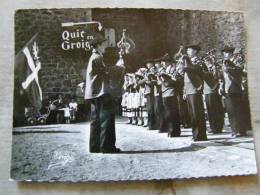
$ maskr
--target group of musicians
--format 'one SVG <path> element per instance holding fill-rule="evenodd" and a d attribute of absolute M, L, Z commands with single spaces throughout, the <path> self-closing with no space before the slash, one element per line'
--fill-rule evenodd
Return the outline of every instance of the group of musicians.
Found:
<path fill-rule="evenodd" d="M 115 90 L 115 87 L 109 86 L 121 79 L 120 75 L 124 76 L 123 94 L 122 99 L 123 115 L 129 118 L 129 123 L 133 124 L 146 126 L 151 130 L 158 130 L 161 132 L 167 132 L 169 137 L 177 137 L 181 135 L 181 126 L 186 127 L 192 127 L 193 141 L 203 141 L 207 140 L 206 118 L 208 119 L 212 133 L 221 133 L 224 125 L 224 113 L 227 111 L 233 137 L 246 136 L 247 129 L 250 129 L 250 116 L 247 89 L 246 72 L 244 59 L 242 51 L 235 52 L 235 48 L 231 47 L 226 47 L 221 50 L 221 57 L 217 57 L 215 48 L 208 52 L 203 56 L 199 54 L 201 49 L 199 45 L 190 45 L 186 47 L 181 47 L 179 51 L 172 57 L 168 54 L 158 59 L 147 59 L 144 67 L 139 68 L 137 72 L 133 73 L 126 73 L 127 70 L 120 55 L 118 63 L 114 66 L 108 66 L 104 64 L 103 57 L 107 46 L 106 39 L 101 36 L 93 39 L 90 43 L 92 50 L 92 54 L 88 62 L 86 74 L 85 91 L 84 99 L 91 102 L 91 116 L 89 150 L 93 153 L 118 153 L 122 151 L 116 146 L 115 118 L 118 96 L 115 91 L 121 91 L 122 85 L 120 84 L 119 90 Z"/>
<path fill-rule="evenodd" d="M 232 137 L 246 136 L 246 131 L 250 129 L 250 116 L 247 89 L 246 70 L 244 66 L 244 57 L 241 50 L 236 50 L 232 47 L 226 47 L 221 50 L 221 58 L 216 56 L 216 50 L 214 49 L 202 56 L 199 54 L 201 49 L 199 45 L 190 45 L 186 47 L 181 47 L 178 53 L 173 57 L 166 53 L 162 58 L 146 60 L 145 67 L 139 68 L 137 72 L 125 74 L 124 89 L 122 100 L 123 116 L 129 117 L 128 123 L 136 125 L 148 127 L 149 130 L 159 130 L 159 132 L 167 132 L 169 137 L 177 137 L 181 135 L 181 127 L 192 127 L 193 141 L 203 141 L 207 140 L 206 120 L 208 119 L 211 133 L 222 133 L 224 122 L 225 110 L 228 114 L 229 121 L 232 131 Z"/>

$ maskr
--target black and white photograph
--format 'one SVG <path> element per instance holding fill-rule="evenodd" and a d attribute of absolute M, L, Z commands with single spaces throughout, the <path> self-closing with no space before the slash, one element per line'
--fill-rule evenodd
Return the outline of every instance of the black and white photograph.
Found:
<path fill-rule="evenodd" d="M 83 182 L 161 180 L 170 180 L 227 176 L 256 175 L 257 171 L 249 98 L 248 94 L 247 35 L 243 12 L 168 9 L 116 8 L 68 8 L 64 9 L 17 9 L 14 16 L 15 49 L 14 70 L 12 151 L 11 168 L 11 179 L 18 181 L 57 182 Z"/>

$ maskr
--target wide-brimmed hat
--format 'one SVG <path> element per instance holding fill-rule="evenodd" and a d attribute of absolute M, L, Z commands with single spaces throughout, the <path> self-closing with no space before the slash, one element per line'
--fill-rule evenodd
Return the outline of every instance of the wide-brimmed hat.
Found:
<path fill-rule="evenodd" d="M 96 35 L 95 35 L 93 39 L 89 41 L 89 43 L 91 46 L 95 46 L 104 42 L 108 40 L 101 35 L 99 34 Z"/>
<path fill-rule="evenodd" d="M 199 51 L 201 50 L 201 47 L 200 46 L 195 44 L 192 44 L 187 46 L 184 48 L 189 49 L 189 48 Z"/>
<path fill-rule="evenodd" d="M 233 53 L 235 50 L 235 48 L 230 46 L 226 46 L 220 51 L 222 52 Z"/>
<path fill-rule="evenodd" d="M 143 74 L 139 71 L 138 70 L 135 74 L 135 77 L 144 78 Z"/>
<path fill-rule="evenodd" d="M 144 73 L 148 71 L 148 69 L 144 67 L 141 67 L 141 69 L 140 67 L 138 71 L 142 73 Z"/>
<path fill-rule="evenodd" d="M 152 69 L 148 70 L 147 76 L 150 77 L 151 76 L 155 76 L 156 74 L 155 70 L 150 70 Z"/>

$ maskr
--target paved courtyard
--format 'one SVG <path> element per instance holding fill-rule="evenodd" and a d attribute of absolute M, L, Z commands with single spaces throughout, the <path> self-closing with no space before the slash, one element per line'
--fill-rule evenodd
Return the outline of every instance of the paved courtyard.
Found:
<path fill-rule="evenodd" d="M 218 135 L 208 134 L 208 141 L 202 142 L 193 142 L 191 139 L 191 129 L 182 129 L 182 136 L 178 138 L 169 138 L 166 133 L 159 133 L 156 130 L 150 131 L 143 127 L 134 126 L 125 124 L 125 120 L 120 119 L 116 122 L 117 145 L 124 152 L 120 154 L 91 154 L 88 149 L 89 133 L 89 123 L 36 126 L 16 128 L 14 130 L 11 175 L 12 179 L 20 180 L 39 181 L 101 181 L 124 180 L 143 180 L 192 178 L 196 177 L 227 176 L 250 174 L 257 173 L 253 140 L 252 136 L 240 138 L 231 138 L 231 132 L 227 126 L 223 133 Z"/>

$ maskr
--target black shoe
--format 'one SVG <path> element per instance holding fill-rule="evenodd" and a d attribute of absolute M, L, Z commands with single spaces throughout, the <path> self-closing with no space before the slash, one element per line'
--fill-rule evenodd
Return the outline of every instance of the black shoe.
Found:
<path fill-rule="evenodd" d="M 183 128 L 187 129 L 185 128 L 191 128 L 191 126 L 186 124 L 182 126 L 184 127 Z"/>
<path fill-rule="evenodd" d="M 208 141 L 208 139 L 207 138 L 201 139 L 195 139 L 193 138 L 194 143 L 195 142 L 204 141 Z"/>
<path fill-rule="evenodd" d="M 110 150 L 105 150 L 101 152 L 104 153 L 109 153 L 107 154 L 112 153 L 110 154 L 115 153 L 121 153 L 121 150 L 118 148 L 114 148 Z"/>
<path fill-rule="evenodd" d="M 180 134 L 174 135 L 176 134 L 169 134 L 168 132 L 168 137 L 180 137 Z"/>
<path fill-rule="evenodd" d="M 239 137 L 243 137 L 247 136 L 247 133 L 238 133 L 236 134 L 234 135 L 236 136 L 231 136 L 236 138 Z"/>
<path fill-rule="evenodd" d="M 208 133 L 217 134 L 223 133 L 221 132 L 223 131 L 210 130 L 209 129 Z"/>
<path fill-rule="evenodd" d="M 100 150 L 90 150 L 92 151 L 88 151 L 91 153 L 100 153 Z"/>
<path fill-rule="evenodd" d="M 159 133 L 167 133 L 167 131 L 163 130 L 159 130 Z"/>

